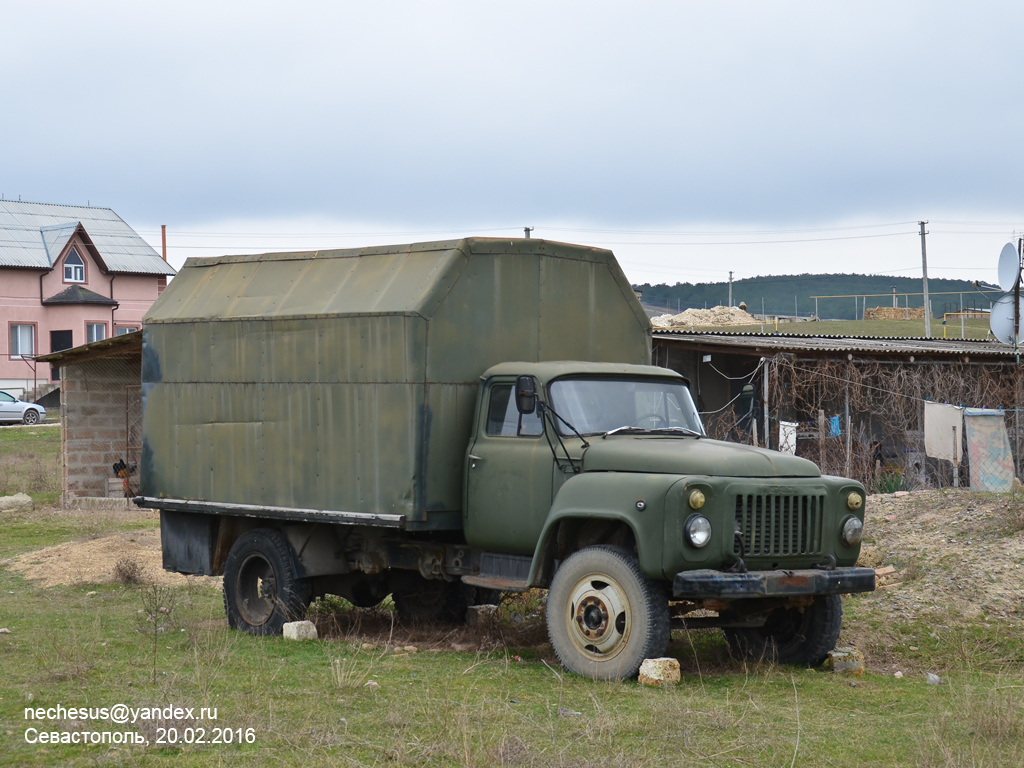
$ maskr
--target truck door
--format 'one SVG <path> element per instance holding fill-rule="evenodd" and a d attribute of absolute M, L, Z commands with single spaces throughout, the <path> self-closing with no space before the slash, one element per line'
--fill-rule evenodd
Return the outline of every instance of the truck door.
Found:
<path fill-rule="evenodd" d="M 532 555 L 552 501 L 552 453 L 543 436 L 543 423 L 538 413 L 522 415 L 518 412 L 513 394 L 514 379 L 494 378 L 486 386 L 481 399 L 477 433 L 468 450 L 466 471 L 467 488 L 463 522 L 467 542 L 474 547 L 506 553 Z"/>

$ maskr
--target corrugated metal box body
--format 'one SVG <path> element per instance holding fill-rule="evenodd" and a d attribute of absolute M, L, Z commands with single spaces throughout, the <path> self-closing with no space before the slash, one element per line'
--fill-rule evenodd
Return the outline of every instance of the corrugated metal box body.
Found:
<path fill-rule="evenodd" d="M 461 510 L 463 465 L 480 373 L 497 362 L 575 359 L 649 364 L 651 327 L 611 252 L 536 240 L 471 240 L 337 251 L 189 260 L 144 319 L 144 417 L 143 496 L 407 515 L 410 520 L 449 526 Z"/>

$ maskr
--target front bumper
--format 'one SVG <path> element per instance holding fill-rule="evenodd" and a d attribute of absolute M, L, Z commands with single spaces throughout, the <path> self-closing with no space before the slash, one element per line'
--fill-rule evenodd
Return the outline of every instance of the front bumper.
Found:
<path fill-rule="evenodd" d="M 844 567 L 831 570 L 814 569 L 758 571 L 743 573 L 730 573 L 707 569 L 680 572 L 676 574 L 673 583 L 673 597 L 681 599 L 735 599 L 794 596 L 799 595 L 826 595 L 873 591 L 875 587 L 875 572 L 873 568 L 855 567 Z"/>

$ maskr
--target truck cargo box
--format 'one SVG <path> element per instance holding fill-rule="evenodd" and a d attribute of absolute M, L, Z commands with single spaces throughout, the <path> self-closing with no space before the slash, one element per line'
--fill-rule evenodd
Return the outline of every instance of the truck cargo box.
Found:
<path fill-rule="evenodd" d="M 412 529 L 455 529 L 461 525 L 464 462 L 479 377 L 489 366 L 506 361 L 582 360 L 650 364 L 651 324 L 610 251 L 532 239 L 470 238 L 454 241 L 344 250 L 189 259 L 145 317 L 143 364 L 144 430 L 141 495 L 226 503 L 403 515 Z"/>

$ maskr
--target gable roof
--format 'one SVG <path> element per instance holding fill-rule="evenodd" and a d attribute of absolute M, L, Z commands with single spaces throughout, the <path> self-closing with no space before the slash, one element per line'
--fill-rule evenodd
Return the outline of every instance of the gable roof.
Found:
<path fill-rule="evenodd" d="M 73 285 L 55 295 L 43 300 L 42 304 L 47 306 L 51 305 L 84 304 L 96 304 L 112 306 L 118 306 L 118 302 L 112 299 L 85 288 L 80 285 Z"/>
<path fill-rule="evenodd" d="M 132 274 L 174 275 L 176 271 L 144 240 L 111 209 L 0 200 L 0 266 L 18 267 L 50 270 L 71 238 L 77 231 L 103 270 L 111 273 Z"/>

